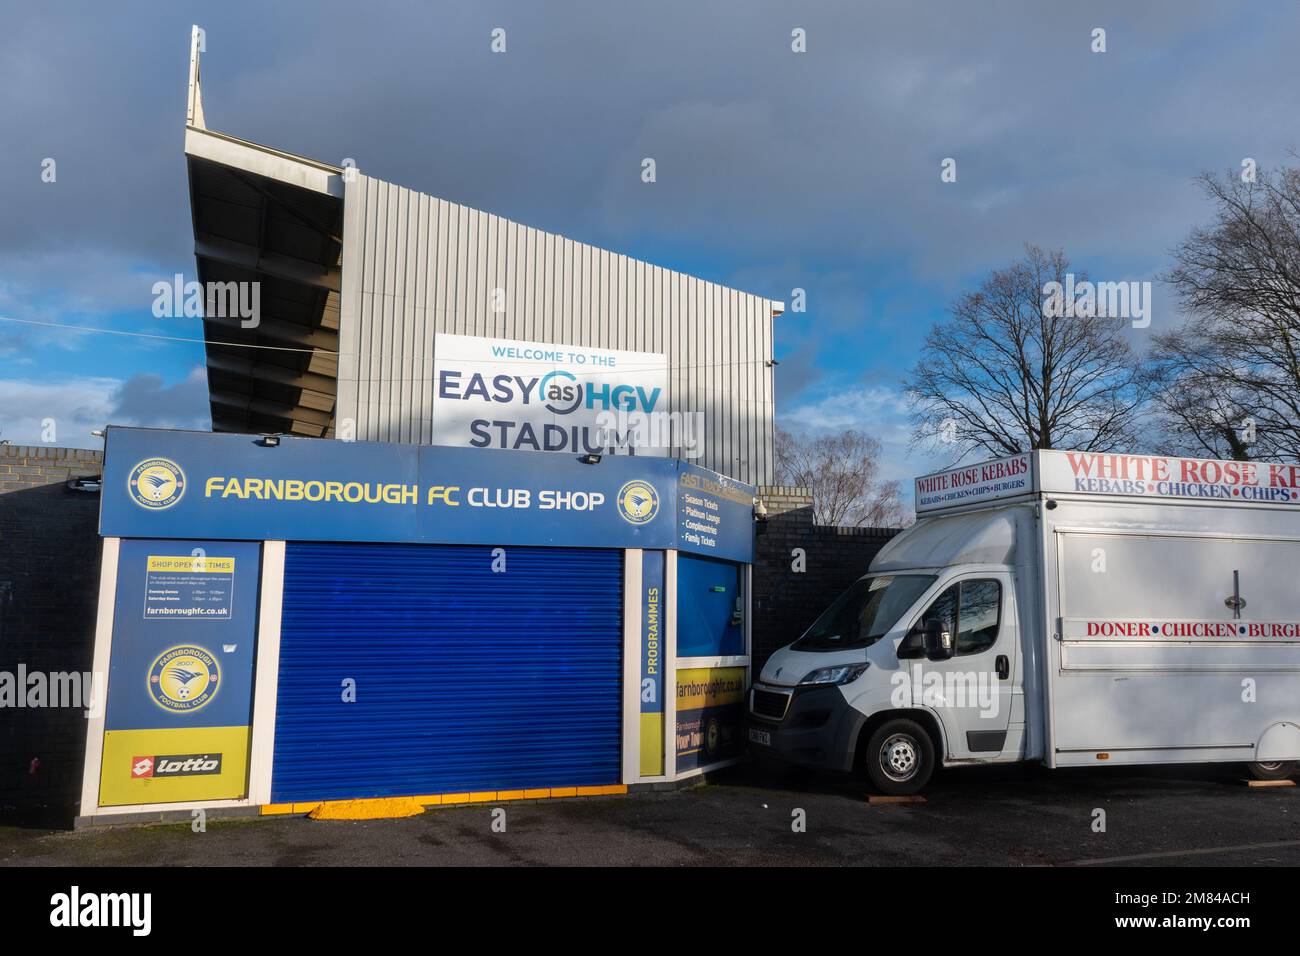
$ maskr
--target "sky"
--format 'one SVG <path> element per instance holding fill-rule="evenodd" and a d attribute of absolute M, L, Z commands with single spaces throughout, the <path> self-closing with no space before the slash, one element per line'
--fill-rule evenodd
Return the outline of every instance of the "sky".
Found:
<path fill-rule="evenodd" d="M 1193 176 L 1238 169 L 1247 156 L 1264 168 L 1284 163 L 1300 144 L 1300 5 L 1292 2 L 863 2 L 552 2 L 82 3 L 0 5 L 0 440 L 97 447 L 91 431 L 109 423 L 208 428 L 202 345 L 200 320 L 153 317 L 153 283 L 195 273 L 183 141 L 190 24 L 204 27 L 203 86 L 207 127 L 331 163 L 351 157 L 366 174 L 786 303 L 802 287 L 808 310 L 776 319 L 777 423 L 810 434 L 859 427 L 884 443 L 884 475 L 904 482 L 944 462 L 912 442 L 902 381 L 927 331 L 959 295 L 1022 254 L 1025 243 L 1061 249 L 1095 280 L 1155 282 L 1151 328 L 1133 334 L 1136 348 L 1182 320 L 1160 280 L 1175 245 L 1212 213 Z M 656 159 L 657 182 L 641 182 L 641 159 Z M 65 331 L 38 322 L 158 336 Z M 495 28 L 506 30 L 506 53 L 490 51 Z M 806 31 L 806 53 L 791 51 L 794 29 Z M 956 181 L 942 182 L 941 163 L 956 160 Z M 1105 29 L 1105 52 L 1093 52 L 1095 29 Z"/>

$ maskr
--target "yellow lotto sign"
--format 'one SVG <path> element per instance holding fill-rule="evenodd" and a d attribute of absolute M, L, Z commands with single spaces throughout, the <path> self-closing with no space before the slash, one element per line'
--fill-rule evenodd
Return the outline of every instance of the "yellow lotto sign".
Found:
<path fill-rule="evenodd" d="M 250 728 L 246 727 L 208 727 L 105 731 L 99 801 L 101 806 L 117 806 L 243 798 L 247 795 Z"/>

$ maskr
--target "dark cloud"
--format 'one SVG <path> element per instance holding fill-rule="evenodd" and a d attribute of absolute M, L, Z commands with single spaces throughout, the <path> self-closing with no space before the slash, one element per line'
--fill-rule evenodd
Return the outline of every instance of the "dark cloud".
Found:
<path fill-rule="evenodd" d="M 781 408 L 824 378 L 824 373 L 817 365 L 817 341 L 813 339 L 801 347 L 781 358 L 774 374 L 776 406 Z"/>
<path fill-rule="evenodd" d="M 209 429 L 210 423 L 206 376 L 204 368 L 196 368 L 188 377 L 170 385 L 159 375 L 148 373 L 136 374 L 121 384 L 112 395 L 108 420 L 110 424 L 195 429 Z"/>
<path fill-rule="evenodd" d="M 37 444 L 48 442 L 67 447 L 102 448 L 102 440 L 91 434 L 109 424 L 206 430 L 210 428 L 205 370 L 197 366 L 184 378 L 169 385 L 160 375 L 146 373 L 134 375 L 125 381 L 113 378 L 86 376 L 52 379 L 27 376 L 0 378 L 0 437 L 16 444 Z"/>
<path fill-rule="evenodd" d="M 1243 151 L 1274 157 L 1287 136 L 1270 117 L 1295 114 L 1300 91 L 1287 64 L 1300 13 L 1292 7 L 1263 11 L 1203 2 L 1097 3 L 1083 11 L 1032 3 L 824 4 L 804 11 L 770 0 L 706 5 L 670 1 L 647 8 L 596 3 L 376 3 L 361 16 L 354 3 L 167 5 L 140 12 L 94 3 L 29 6 L 9 12 L 0 50 L 10 75 L 0 105 L 11 148 L 4 151 L 7 228 L 0 242 L 10 248 L 113 240 L 146 258 L 167 259 L 188 248 L 189 228 L 181 147 L 189 23 L 197 19 L 207 31 L 204 78 L 210 127 L 336 162 L 350 155 L 368 172 L 551 229 L 628 242 L 628 233 L 650 230 L 694 243 L 779 252 L 793 243 L 867 253 L 906 245 L 941 271 L 982 259 L 1001 240 L 1142 242 L 1186 220 L 1186 177 L 1204 166 L 1235 164 Z M 941 186 L 937 166 L 946 155 L 958 158 L 959 183 Z M 60 161 L 57 185 L 39 183 L 39 161 L 47 155 Z M 646 154 L 658 160 L 659 183 L 641 184 L 638 163 Z M 1089 30 L 1108 27 L 1108 53 L 1089 53 Z M 808 30 L 808 54 L 789 52 L 792 27 Z M 508 53 L 490 53 L 489 30 L 507 29 Z"/>
<path fill-rule="evenodd" d="M 536 2 L 172 3 L 145 8 L 89 2 L 11 7 L 0 33 L 0 122 L 8 145 L 0 153 L 0 280 L 30 273 L 31 298 L 56 297 L 69 286 L 111 288 L 128 268 L 149 276 L 194 269 L 182 142 L 189 25 L 207 28 L 203 75 L 208 124 L 215 129 L 336 163 L 350 156 L 369 174 L 781 300 L 795 283 L 807 287 L 820 338 L 791 320 L 778 323 L 785 395 L 817 380 L 814 365 L 890 367 L 917 344 L 935 310 L 988 269 L 1015 259 L 1025 241 L 1062 248 L 1100 278 L 1145 278 L 1164 263 L 1168 249 L 1208 212 L 1189 178 L 1203 168 L 1233 168 L 1247 155 L 1272 164 L 1294 143 L 1300 95 L 1293 64 L 1300 7 L 1158 0 L 1146 3 L 935 2 L 904 4 L 833 0 L 805 9 L 775 0 L 627 5 L 587 0 Z M 958 160 L 958 182 L 941 184 L 938 163 L 947 156 Z M 1107 28 L 1108 53 L 1089 52 L 1090 30 Z M 808 54 L 790 53 L 792 28 L 807 29 Z M 490 30 L 506 28 L 508 53 L 490 53 Z M 880 292 L 901 275 L 912 288 L 897 301 Z M 58 183 L 40 182 L 40 162 L 57 159 Z M 658 182 L 642 184 L 639 162 L 656 159 Z"/>

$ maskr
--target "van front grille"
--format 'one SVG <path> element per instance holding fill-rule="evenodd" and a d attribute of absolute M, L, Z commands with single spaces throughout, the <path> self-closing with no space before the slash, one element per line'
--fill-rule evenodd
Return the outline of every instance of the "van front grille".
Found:
<path fill-rule="evenodd" d="M 791 695 L 787 693 L 774 692 L 756 688 L 752 690 L 751 710 L 755 715 L 778 721 L 784 718 Z"/>

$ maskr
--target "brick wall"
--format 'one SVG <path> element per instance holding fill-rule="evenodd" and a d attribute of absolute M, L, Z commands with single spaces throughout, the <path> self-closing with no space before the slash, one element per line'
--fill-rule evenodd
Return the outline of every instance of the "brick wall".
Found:
<path fill-rule="evenodd" d="M 844 528 L 814 525 L 811 497 L 804 488 L 764 487 L 758 491 L 770 517 L 756 541 L 756 554 L 753 575 L 753 660 L 755 677 L 773 652 L 798 637 L 841 591 L 865 572 L 876 553 L 900 529 Z M 806 555 L 806 570 L 800 573 L 792 570 L 793 550 L 802 547 Z"/>
<path fill-rule="evenodd" d="M 72 478 L 101 474 L 102 452 L 39 446 L 0 445 L 0 671 L 17 676 L 20 662 L 28 672 L 86 672 L 91 670 L 101 547 L 97 531 L 100 494 L 68 490 L 67 483 Z M 79 795 L 87 725 L 82 708 L 5 708 L 0 710 L 0 808 L 70 807 Z"/>
<path fill-rule="evenodd" d="M 757 490 L 757 494 L 767 510 L 769 516 L 773 516 L 799 509 L 812 507 L 812 494 L 810 488 L 799 486 L 760 486 Z"/>

